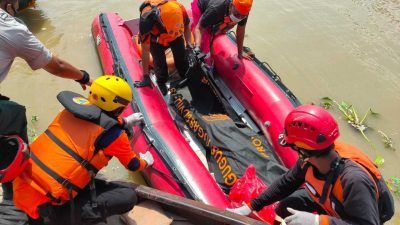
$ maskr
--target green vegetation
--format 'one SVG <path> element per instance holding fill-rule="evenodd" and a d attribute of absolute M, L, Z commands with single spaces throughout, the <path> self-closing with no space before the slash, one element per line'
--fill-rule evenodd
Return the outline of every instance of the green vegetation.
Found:
<path fill-rule="evenodd" d="M 385 160 L 381 155 L 377 155 L 374 161 L 375 164 L 379 167 L 380 167 L 384 164 Z"/>
<path fill-rule="evenodd" d="M 322 97 L 322 105 L 325 109 L 329 109 L 333 106 L 335 106 L 338 108 L 349 124 L 359 131 L 368 142 L 371 142 L 369 138 L 366 136 L 365 131 L 368 127 L 365 123 L 368 116 L 370 115 L 375 116 L 379 115 L 379 114 L 375 112 L 370 108 L 368 110 L 363 116 L 361 120 L 360 118 L 361 118 L 353 105 L 348 103 L 344 101 L 340 102 L 340 103 L 328 97 L 324 97 L 323 99 Z"/>
<path fill-rule="evenodd" d="M 386 149 L 387 148 L 393 150 L 397 150 L 394 147 L 393 143 L 392 138 L 391 138 L 386 134 L 382 131 L 380 130 L 378 130 L 378 132 L 381 136 L 382 137 L 382 141 Z"/>
<path fill-rule="evenodd" d="M 377 117 L 379 114 L 375 112 L 370 108 L 364 113 L 362 117 L 358 114 L 358 112 L 355 107 L 351 104 L 347 102 L 343 101 L 339 102 L 335 100 L 328 97 L 321 98 L 322 102 L 321 105 L 326 109 L 330 109 L 333 107 L 337 108 L 341 113 L 345 120 L 354 128 L 360 132 L 363 137 L 371 146 L 375 153 L 376 157 L 374 161 L 376 165 L 380 167 L 384 164 L 385 160 L 379 153 L 374 145 L 368 137 L 365 132 L 369 128 L 366 123 L 368 117 L 371 116 Z M 383 144 L 385 148 L 395 150 L 392 138 L 391 138 L 381 130 L 378 130 L 378 134 L 381 136 Z"/>
<path fill-rule="evenodd" d="M 32 119 L 28 122 L 27 131 L 28 135 L 29 143 L 32 143 L 37 137 L 38 136 L 36 130 L 36 125 L 39 120 L 39 117 L 35 115 L 30 118 Z"/>
<path fill-rule="evenodd" d="M 396 177 L 392 177 L 386 181 L 387 184 L 389 188 L 394 194 L 396 197 L 400 198 L 400 178 Z"/>
<path fill-rule="evenodd" d="M 345 101 L 339 102 L 335 100 L 328 97 L 321 98 L 322 102 L 321 105 L 326 109 L 330 109 L 333 107 L 337 108 L 341 113 L 345 120 L 354 128 L 360 132 L 363 137 L 371 146 L 375 153 L 376 157 L 374 162 L 379 168 L 384 164 L 385 160 L 379 153 L 375 147 L 375 146 L 368 137 L 365 132 L 368 128 L 373 129 L 369 127 L 366 124 L 367 117 L 372 116 L 378 116 L 379 114 L 375 112 L 370 108 L 364 114 L 361 118 L 353 105 Z M 394 176 L 389 179 L 386 182 L 389 188 L 394 194 L 396 197 L 400 198 L 400 178 Z M 392 138 L 382 131 L 378 129 L 377 133 L 381 138 L 383 146 L 388 149 L 395 151 L 394 144 Z"/>

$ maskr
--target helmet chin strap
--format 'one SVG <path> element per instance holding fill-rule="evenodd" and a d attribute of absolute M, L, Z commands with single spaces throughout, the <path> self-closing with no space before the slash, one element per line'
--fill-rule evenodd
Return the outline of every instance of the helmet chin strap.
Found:
<path fill-rule="evenodd" d="M 120 107 L 112 111 L 103 111 L 106 112 L 107 115 L 115 119 L 117 119 L 121 114 L 125 108 L 126 107 Z"/>

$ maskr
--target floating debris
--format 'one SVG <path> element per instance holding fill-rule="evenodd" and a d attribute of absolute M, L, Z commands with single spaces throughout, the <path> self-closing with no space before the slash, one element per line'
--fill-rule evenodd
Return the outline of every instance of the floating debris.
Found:
<path fill-rule="evenodd" d="M 32 143 L 38 136 L 36 129 L 36 125 L 39 120 L 39 117 L 35 115 L 33 117 L 32 115 L 30 122 L 28 123 L 27 130 L 29 142 Z"/>
<path fill-rule="evenodd" d="M 370 115 L 375 116 L 380 115 L 369 108 L 362 118 L 358 115 L 358 113 L 353 105 L 348 103 L 344 101 L 340 102 L 340 103 L 335 100 L 328 97 L 324 97 L 323 99 L 322 97 L 322 105 L 325 109 L 329 109 L 333 106 L 336 106 L 345 118 L 350 125 L 359 131 L 368 142 L 371 142 L 369 138 L 366 136 L 365 131 L 368 127 L 365 123 L 368 116 Z"/>
<path fill-rule="evenodd" d="M 382 131 L 380 130 L 378 130 L 378 133 L 381 135 L 383 144 L 384 144 L 384 147 L 392 150 L 397 150 L 394 147 L 393 141 L 392 138 L 391 138 L 386 134 Z"/>
<path fill-rule="evenodd" d="M 396 197 L 400 198 L 400 178 L 396 177 L 392 176 L 394 177 L 389 178 L 386 182 L 388 186 L 389 189 L 393 192 Z"/>

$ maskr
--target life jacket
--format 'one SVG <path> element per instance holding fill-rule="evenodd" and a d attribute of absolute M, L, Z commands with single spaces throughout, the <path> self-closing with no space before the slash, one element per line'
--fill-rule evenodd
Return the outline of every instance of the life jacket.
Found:
<path fill-rule="evenodd" d="M 183 6 L 174 0 L 146 0 L 140 8 L 141 18 L 141 24 L 145 24 L 152 27 L 150 32 L 152 41 L 160 44 L 166 46 L 177 38 L 183 35 L 184 31 L 184 17 L 187 17 L 186 11 L 185 11 Z M 141 42 L 145 42 L 145 40 L 149 34 L 141 33 L 140 36 L 142 35 Z M 143 18 L 142 15 L 149 12 L 150 16 Z"/>
<path fill-rule="evenodd" d="M 76 93 L 64 91 L 60 93 L 57 97 L 60 102 L 66 109 L 59 113 L 44 133 L 39 136 L 30 146 L 30 164 L 21 177 L 30 185 L 40 193 L 47 196 L 51 200 L 52 204 L 57 205 L 63 204 L 76 196 L 84 187 L 88 185 L 94 175 L 102 168 L 106 166 L 110 158 L 104 154 L 102 150 L 107 146 L 98 147 L 100 138 L 108 131 L 115 126 L 119 126 L 119 122 L 105 114 L 101 109 L 96 106 L 91 104 L 87 99 Z M 22 209 L 28 213 L 31 209 Z M 18 199 L 18 194 L 13 197 Z M 108 140 L 110 144 L 114 140 Z"/>
<path fill-rule="evenodd" d="M 365 153 L 351 145 L 339 142 L 335 142 L 335 150 L 338 154 L 340 156 L 334 164 L 334 165 L 326 180 L 321 180 L 316 178 L 313 167 L 308 165 L 305 178 L 306 190 L 316 203 L 317 203 L 330 215 L 341 219 L 345 214 L 343 204 L 344 200 L 343 191 L 343 187 L 341 183 L 340 175 L 338 172 L 340 164 L 344 162 L 344 159 L 348 159 L 352 161 L 364 171 L 369 176 L 375 187 L 376 197 L 378 204 L 380 214 L 380 218 L 382 223 L 390 219 L 394 213 L 393 200 L 380 172 L 377 167 L 369 158 Z"/>

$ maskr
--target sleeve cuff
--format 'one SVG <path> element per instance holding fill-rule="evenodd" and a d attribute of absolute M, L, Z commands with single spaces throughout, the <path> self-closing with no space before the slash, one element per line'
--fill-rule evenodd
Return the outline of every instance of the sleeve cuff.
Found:
<path fill-rule="evenodd" d="M 32 70 L 35 70 L 43 68 L 48 65 L 48 64 L 51 60 L 53 56 L 51 52 L 46 48 L 43 45 L 43 48 L 41 54 L 34 59 L 30 61 L 27 61 Z"/>

